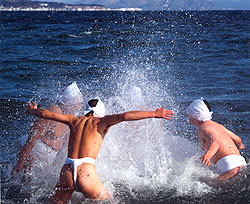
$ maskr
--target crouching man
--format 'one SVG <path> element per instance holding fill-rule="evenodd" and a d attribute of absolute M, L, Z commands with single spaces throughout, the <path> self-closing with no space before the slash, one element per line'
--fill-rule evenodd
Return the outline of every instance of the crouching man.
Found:
<path fill-rule="evenodd" d="M 186 111 L 188 115 L 189 123 L 195 125 L 197 128 L 198 137 L 202 148 L 206 153 L 201 158 L 203 165 L 211 166 L 210 158 L 216 166 L 220 173 L 220 176 L 216 179 L 221 180 L 227 180 L 237 175 L 242 167 L 246 166 L 246 162 L 243 156 L 241 156 L 238 149 L 245 149 L 245 148 L 240 137 L 236 135 L 222 125 L 216 122 L 212 121 L 212 114 L 210 106 L 207 101 L 202 98 L 194 101 L 190 104 Z"/>

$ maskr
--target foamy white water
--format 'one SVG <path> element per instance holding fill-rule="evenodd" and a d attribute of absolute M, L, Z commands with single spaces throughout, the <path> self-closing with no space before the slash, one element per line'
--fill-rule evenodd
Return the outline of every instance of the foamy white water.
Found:
<path fill-rule="evenodd" d="M 110 131 L 105 138 L 97 160 L 97 171 L 101 179 L 111 191 L 115 192 L 115 184 L 119 183 L 123 184 L 130 189 L 130 193 L 137 192 L 143 189 L 151 189 L 156 194 L 163 190 L 175 190 L 178 195 L 194 194 L 198 195 L 212 191 L 210 187 L 198 179 L 201 177 L 211 177 L 213 172 L 200 166 L 200 149 L 198 145 L 184 138 L 179 135 L 175 135 L 174 129 L 177 121 L 174 117 L 171 121 L 160 119 L 148 119 L 139 121 L 125 122 L 112 127 Z M 140 70 L 130 70 L 123 74 L 126 79 L 117 77 L 118 84 L 118 88 L 112 97 L 106 99 L 107 105 L 107 110 L 111 113 L 115 113 L 133 110 L 152 110 L 158 108 L 160 103 L 168 109 L 173 109 L 178 115 L 178 107 L 174 106 L 174 100 L 168 90 L 162 90 L 161 84 L 157 83 L 156 80 L 152 81 Z"/>

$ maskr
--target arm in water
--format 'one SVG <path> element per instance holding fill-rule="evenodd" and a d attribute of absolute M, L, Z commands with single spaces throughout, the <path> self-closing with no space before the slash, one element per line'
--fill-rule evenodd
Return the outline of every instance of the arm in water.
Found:
<path fill-rule="evenodd" d="M 17 163 L 15 167 L 13 167 L 11 174 L 13 179 L 15 174 L 23 169 L 24 165 L 30 155 L 30 153 L 36 142 L 41 136 L 44 132 L 45 131 L 45 127 L 48 125 L 48 121 L 44 120 L 36 120 L 32 126 L 29 131 L 29 135 L 27 140 L 23 147 L 20 147 L 17 158 Z M 30 159 L 32 160 L 32 158 L 29 158 Z"/>
<path fill-rule="evenodd" d="M 204 139 L 207 140 L 207 144 L 211 144 L 210 145 L 208 149 L 204 156 L 201 157 L 202 163 L 204 165 L 211 166 L 211 162 L 210 159 L 215 155 L 219 148 L 219 145 L 215 138 L 216 138 L 215 132 L 208 129 L 204 129 L 203 132 L 205 135 Z"/>

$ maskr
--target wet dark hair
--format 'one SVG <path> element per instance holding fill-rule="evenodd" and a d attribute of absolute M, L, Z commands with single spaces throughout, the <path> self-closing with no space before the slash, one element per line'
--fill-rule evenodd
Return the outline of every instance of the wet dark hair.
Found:
<path fill-rule="evenodd" d="M 91 107 L 96 107 L 97 103 L 98 103 L 98 99 L 92 99 L 88 101 L 88 105 Z M 87 113 L 86 116 L 89 116 L 91 114 L 95 114 L 93 113 L 95 112 L 91 111 Z"/>
<path fill-rule="evenodd" d="M 97 103 L 98 103 L 98 99 L 92 99 L 88 101 L 89 106 L 92 107 L 96 107 Z"/>
<path fill-rule="evenodd" d="M 208 102 L 204 99 L 202 99 L 203 101 L 206 105 L 210 112 L 211 112 L 211 108 Z"/>

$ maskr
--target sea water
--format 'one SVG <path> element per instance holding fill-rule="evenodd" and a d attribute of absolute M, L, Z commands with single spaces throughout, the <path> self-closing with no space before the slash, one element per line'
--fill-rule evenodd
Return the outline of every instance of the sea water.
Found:
<path fill-rule="evenodd" d="M 104 140 L 96 162 L 96 168 L 100 178 L 114 198 L 114 203 L 243 203 L 250 203 L 250 181 L 249 166 L 243 169 L 238 176 L 229 181 L 219 182 L 214 179 L 219 175 L 215 167 L 205 167 L 201 165 L 200 156 L 204 154 L 199 145 L 195 128 L 187 123 L 185 110 L 192 100 L 202 97 L 209 101 L 212 108 L 214 120 L 224 125 L 241 137 L 246 149 L 240 151 L 249 165 L 250 154 L 249 121 L 250 99 L 249 74 L 250 60 L 249 56 L 250 18 L 250 11 L 161 11 L 156 12 L 0 12 L 1 25 L 0 30 L 1 51 L 0 55 L 1 65 L 0 71 L 1 135 L 1 203 L 47 203 L 56 183 L 67 152 L 65 146 L 57 159 L 58 162 L 50 168 L 43 168 L 43 163 L 38 163 L 26 180 L 19 174 L 15 180 L 11 180 L 10 173 L 15 163 L 20 138 L 27 132 L 35 117 L 24 114 L 24 104 L 30 100 L 35 100 L 39 107 L 47 107 L 55 102 L 65 87 L 76 80 L 85 100 L 98 96 L 105 102 L 108 114 L 118 113 L 131 110 L 154 110 L 161 106 L 174 111 L 175 116 L 172 120 L 154 119 L 121 123 L 111 128 Z M 75 191 L 69 203 L 94 203 Z"/>

